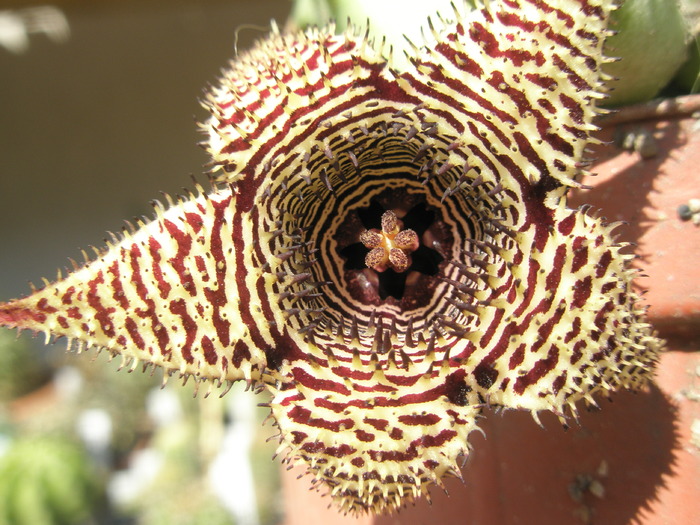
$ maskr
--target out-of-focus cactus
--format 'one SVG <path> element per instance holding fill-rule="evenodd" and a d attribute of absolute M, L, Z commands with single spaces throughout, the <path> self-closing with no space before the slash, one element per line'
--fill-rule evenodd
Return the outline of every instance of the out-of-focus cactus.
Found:
<path fill-rule="evenodd" d="M 686 23 L 692 36 L 688 49 L 688 57 L 686 61 L 680 69 L 675 79 L 675 84 L 682 92 L 689 93 L 696 93 L 700 92 L 700 0 L 681 0 L 682 13 L 686 20 Z"/>
<path fill-rule="evenodd" d="M 626 0 L 618 10 L 614 12 L 611 28 L 618 32 L 606 41 L 606 51 L 608 55 L 621 58 L 618 62 L 607 64 L 602 69 L 616 79 L 608 82 L 608 86 L 611 90 L 609 98 L 604 103 L 608 106 L 618 106 L 647 101 L 656 96 L 672 79 L 685 60 L 687 46 L 690 39 L 688 27 L 676 0 Z"/>
<path fill-rule="evenodd" d="M 64 439 L 48 437 L 21 439 L 14 443 L 0 460 L 0 523 L 11 525 L 77 525 L 90 522 L 101 503 L 101 483 L 98 475 L 91 467 L 85 454 L 78 446 Z"/>
<path fill-rule="evenodd" d="M 700 89 L 700 35 L 690 45 L 688 51 L 688 58 L 679 71 L 674 80 L 676 86 L 684 93 L 698 93 Z"/>
<path fill-rule="evenodd" d="M 28 393 L 37 388 L 49 380 L 51 372 L 49 366 L 40 357 L 39 353 L 27 343 L 25 339 L 18 339 L 13 332 L 2 330 L 0 334 L 0 401 L 8 401 Z"/>

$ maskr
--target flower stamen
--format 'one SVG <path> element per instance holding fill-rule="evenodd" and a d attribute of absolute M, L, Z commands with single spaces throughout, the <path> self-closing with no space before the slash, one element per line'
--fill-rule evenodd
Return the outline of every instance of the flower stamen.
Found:
<path fill-rule="evenodd" d="M 381 218 L 381 231 L 377 229 L 365 230 L 360 235 L 360 242 L 370 250 L 365 259 L 365 264 L 370 268 L 380 273 L 390 268 L 399 274 L 405 271 L 411 266 L 412 260 L 410 254 L 416 250 L 420 244 L 418 236 L 415 231 L 408 229 L 401 229 L 403 225 L 394 212 L 390 210 L 384 213 Z"/>

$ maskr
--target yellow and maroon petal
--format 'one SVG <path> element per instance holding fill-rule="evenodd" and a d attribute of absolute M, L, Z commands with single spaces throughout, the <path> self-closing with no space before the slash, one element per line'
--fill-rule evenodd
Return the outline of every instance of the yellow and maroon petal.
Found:
<path fill-rule="evenodd" d="M 131 234 L 128 230 L 93 261 L 76 270 L 66 278 L 45 286 L 28 297 L 0 305 L 0 324 L 63 337 L 78 350 L 93 347 L 121 355 L 135 368 L 139 362 L 162 366 L 168 374 L 174 372 L 220 383 L 243 379 L 250 381 L 259 381 L 266 363 L 264 348 L 273 343 L 273 337 L 267 325 L 253 323 L 253 318 L 264 314 L 264 306 L 254 294 L 260 265 L 246 245 L 253 244 L 246 221 L 236 211 L 235 194 L 227 187 L 209 194 L 192 195 L 165 211 L 160 204 L 156 205 L 157 217 L 150 224 L 139 223 Z"/>
<path fill-rule="evenodd" d="M 594 104 L 603 97 L 600 67 L 607 60 L 602 53 L 603 42 L 608 33 L 607 20 L 614 3 L 608 0 L 504 0 L 497 2 L 484 2 L 484 6 L 460 15 L 457 11 L 455 23 L 430 24 L 432 38 L 410 58 L 414 68 L 397 80 L 406 92 L 421 98 L 427 114 L 433 116 L 440 135 L 454 136 L 462 145 L 449 152 L 446 162 L 458 165 L 465 163 L 481 172 L 484 178 L 536 183 L 552 178 L 562 185 L 575 185 L 584 148 L 591 141 L 590 132 L 596 129 L 592 121 L 598 110 Z M 462 182 L 456 177 L 456 187 Z"/>
<path fill-rule="evenodd" d="M 411 70 L 397 73 L 362 36 L 314 30 L 304 34 L 272 36 L 236 63 L 206 100 L 214 115 L 204 126 L 211 140 L 207 146 L 224 179 L 233 183 L 265 231 L 276 231 L 269 242 L 260 242 L 261 259 L 269 261 L 271 297 L 284 314 L 285 341 L 278 362 L 278 392 L 271 407 L 290 458 L 302 459 L 346 510 L 371 509 L 378 512 L 422 493 L 445 473 L 454 472 L 456 458 L 468 450 L 466 439 L 484 402 L 532 411 L 551 410 L 564 419 L 579 398 L 591 401 L 596 391 L 639 386 L 649 379 L 660 344 L 643 318 L 630 284 L 631 271 L 606 227 L 598 220 L 564 206 L 567 187 L 574 185 L 593 124 L 600 87 L 601 52 L 611 1 L 550 2 L 505 0 L 491 3 L 432 29 L 435 41 L 414 51 Z M 421 208 L 420 250 L 410 259 L 425 263 L 418 271 L 391 264 L 392 243 L 402 221 Z M 353 249 L 365 246 L 360 267 L 352 266 Z M 424 273 L 429 258 L 435 259 L 432 271 Z M 395 273 L 407 274 L 398 286 Z"/>

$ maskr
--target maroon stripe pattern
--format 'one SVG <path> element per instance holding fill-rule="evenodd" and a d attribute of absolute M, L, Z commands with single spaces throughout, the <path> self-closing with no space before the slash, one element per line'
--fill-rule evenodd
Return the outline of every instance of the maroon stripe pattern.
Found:
<path fill-rule="evenodd" d="M 458 460 L 469 452 L 468 438 L 485 406 L 554 412 L 564 424 L 576 415 L 576 403 L 621 388 L 639 388 L 649 381 L 661 347 L 630 284 L 634 273 L 611 232 L 615 226 L 566 205 L 566 191 L 576 185 L 601 91 L 600 68 L 611 0 L 491 0 L 472 9 L 458 9 L 428 27 L 426 44 L 412 52 L 408 71 L 396 71 L 381 49 L 351 28 L 339 37 L 332 28 L 293 34 L 275 33 L 235 60 L 204 101 L 212 116 L 201 126 L 218 186 L 156 209 L 156 218 L 126 234 L 92 262 L 27 297 L 0 305 L 0 324 L 65 337 L 75 348 L 96 347 L 185 376 L 219 384 L 243 379 L 272 392 L 271 412 L 280 430 L 280 450 L 289 462 L 302 462 L 345 512 L 383 512 L 425 494 L 447 474 L 459 475 Z M 410 253 L 406 272 L 356 266 L 368 253 L 360 241 L 378 208 L 393 212 L 397 231 L 414 228 L 420 247 Z"/>

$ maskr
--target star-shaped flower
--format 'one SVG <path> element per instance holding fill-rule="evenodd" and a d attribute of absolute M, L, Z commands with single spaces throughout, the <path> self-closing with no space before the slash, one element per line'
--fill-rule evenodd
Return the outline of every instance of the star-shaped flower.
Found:
<path fill-rule="evenodd" d="M 643 386 L 651 375 L 661 343 L 645 320 L 632 286 L 629 260 L 603 220 L 566 206 L 566 191 L 576 185 L 601 90 L 600 69 L 611 0 L 492 0 L 472 11 L 455 10 L 450 20 L 427 24 L 433 38 L 410 55 L 411 70 L 396 73 L 382 50 L 351 30 L 338 37 L 331 28 L 292 34 L 275 33 L 233 63 L 204 101 L 213 116 L 202 126 L 218 185 L 157 209 L 157 218 L 116 240 L 92 262 L 30 296 L 0 305 L 0 324 L 66 337 L 73 348 L 97 347 L 186 376 L 218 384 L 244 380 L 267 389 L 274 395 L 270 405 L 288 461 L 303 462 L 343 510 L 382 512 L 417 497 L 448 473 L 459 475 L 457 459 L 469 452 L 468 440 L 485 405 L 554 413 L 564 422 L 575 416 L 577 400 L 593 403 L 595 393 Z M 357 247 L 368 267 L 352 267 Z"/>

